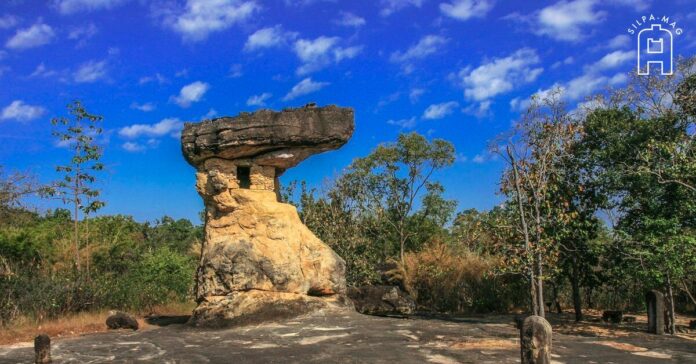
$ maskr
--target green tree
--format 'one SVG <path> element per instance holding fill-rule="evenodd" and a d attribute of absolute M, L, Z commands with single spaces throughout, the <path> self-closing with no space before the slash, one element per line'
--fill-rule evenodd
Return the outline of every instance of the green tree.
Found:
<path fill-rule="evenodd" d="M 416 237 L 423 232 L 422 228 L 429 226 L 426 230 L 430 231 L 445 224 L 455 209 L 455 202 L 445 200 L 442 196 L 444 189 L 440 183 L 432 181 L 433 173 L 454 163 L 454 146 L 445 140 L 437 139 L 430 142 L 424 137 L 416 133 L 399 135 L 397 142 L 380 145 L 367 157 L 356 159 L 336 184 L 349 191 L 350 199 L 358 206 L 358 212 L 366 218 L 372 218 L 384 225 L 386 236 L 384 247 L 387 254 L 395 242 L 400 262 L 403 266 L 407 248 L 416 248 L 424 242 Z M 421 209 L 416 210 L 419 204 Z"/>
<path fill-rule="evenodd" d="M 344 173 L 328 186 L 325 193 L 317 194 L 315 190 L 308 190 L 303 182 L 299 200 L 296 202 L 303 222 L 316 234 L 346 260 L 348 283 L 357 285 L 374 283 L 380 280 L 375 268 L 393 260 L 403 263 L 406 251 L 416 250 L 427 241 L 448 236 L 447 226 L 454 211 L 455 202 L 443 198 L 444 188 L 432 178 L 435 172 L 452 164 L 454 160 L 454 149 L 451 143 L 437 139 L 430 141 L 417 133 L 399 135 L 397 142 L 380 145 L 368 156 L 354 160 Z M 295 183 L 283 194 L 286 201 L 293 195 Z"/>
<path fill-rule="evenodd" d="M 104 206 L 104 202 L 99 200 L 100 191 L 94 187 L 97 172 L 103 170 L 104 166 L 100 161 L 102 154 L 102 149 L 97 143 L 96 138 L 100 136 L 103 129 L 99 126 L 104 117 L 88 112 L 80 101 L 74 101 L 67 106 L 70 116 L 53 118 L 51 122 L 56 129 L 52 132 L 60 143 L 69 147 L 73 154 L 68 164 L 56 166 L 56 171 L 64 176 L 54 183 L 54 191 L 62 200 L 64 204 L 73 205 L 73 241 L 75 252 L 75 265 L 78 271 L 81 267 L 80 256 L 80 234 L 79 230 L 80 212 L 85 216 L 97 211 Z"/>
<path fill-rule="evenodd" d="M 497 143 L 491 148 L 501 156 L 507 165 L 501 181 L 501 190 L 508 198 L 507 205 L 515 207 L 517 224 L 516 229 L 523 243 L 518 245 L 517 254 L 509 260 L 511 270 L 518 270 L 526 275 L 530 282 L 531 311 L 536 315 L 545 316 L 543 282 L 549 275 L 544 272 L 547 267 L 555 267 L 554 263 L 558 255 L 558 240 L 548 234 L 551 227 L 564 211 L 554 204 L 558 181 L 561 175 L 561 162 L 576 135 L 576 122 L 567 111 L 562 98 L 562 90 L 556 89 L 546 95 L 532 97 L 531 105 L 516 126 L 512 135 L 505 140 L 504 145 Z"/>

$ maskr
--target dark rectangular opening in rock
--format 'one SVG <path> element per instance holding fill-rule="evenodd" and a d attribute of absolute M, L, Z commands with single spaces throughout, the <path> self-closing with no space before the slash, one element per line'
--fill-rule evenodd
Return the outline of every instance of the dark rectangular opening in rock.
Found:
<path fill-rule="evenodd" d="M 237 178 L 239 182 L 239 187 L 243 189 L 249 189 L 251 184 L 250 177 L 250 167 L 238 166 L 237 169 Z"/>

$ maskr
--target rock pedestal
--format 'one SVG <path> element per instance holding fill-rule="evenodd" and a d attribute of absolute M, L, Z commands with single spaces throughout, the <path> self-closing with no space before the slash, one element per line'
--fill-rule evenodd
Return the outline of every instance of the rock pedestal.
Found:
<path fill-rule="evenodd" d="M 659 335 L 663 335 L 665 328 L 665 316 L 664 297 L 662 293 L 656 290 L 652 290 L 646 294 L 646 298 L 648 319 L 648 332 Z"/>
<path fill-rule="evenodd" d="M 543 317 L 537 316 L 528 316 L 523 322 L 520 330 L 521 342 L 521 364 L 551 364 L 552 335 L 552 329 L 549 323 Z"/>
<path fill-rule="evenodd" d="M 196 295 L 198 304 L 190 320 L 197 326 L 223 326 L 259 322 L 293 316 L 328 307 L 341 307 L 349 304 L 346 298 L 345 263 L 333 250 L 319 240 L 301 221 L 294 206 L 278 201 L 278 178 L 283 172 L 311 155 L 340 147 L 351 137 L 354 127 L 352 109 L 331 106 L 320 108 L 308 107 L 277 112 L 266 110 L 210 120 L 195 124 L 186 124 L 182 133 L 182 147 L 185 159 L 197 169 L 196 188 L 206 204 L 205 235 L 196 281 Z"/>
<path fill-rule="evenodd" d="M 35 361 L 36 364 L 47 364 L 52 362 L 51 355 L 51 341 L 49 336 L 45 334 L 42 334 L 35 337 L 34 341 Z"/>

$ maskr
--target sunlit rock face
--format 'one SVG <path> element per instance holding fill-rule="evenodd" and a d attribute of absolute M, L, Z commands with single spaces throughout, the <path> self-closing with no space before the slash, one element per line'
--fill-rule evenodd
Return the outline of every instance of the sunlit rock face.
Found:
<path fill-rule="evenodd" d="M 276 112 L 267 110 L 214 119 L 194 124 L 186 124 L 182 133 L 182 149 L 186 160 L 198 169 L 196 187 L 204 201 L 206 209 L 205 237 L 196 279 L 196 293 L 198 305 L 192 316 L 192 323 L 201 326 L 223 326 L 258 322 L 297 315 L 328 307 L 339 307 L 347 305 L 344 261 L 330 248 L 318 239 L 301 221 L 294 206 L 278 202 L 278 176 L 311 155 L 338 148 L 347 142 L 354 130 L 353 109 L 335 107 L 307 107 Z"/>

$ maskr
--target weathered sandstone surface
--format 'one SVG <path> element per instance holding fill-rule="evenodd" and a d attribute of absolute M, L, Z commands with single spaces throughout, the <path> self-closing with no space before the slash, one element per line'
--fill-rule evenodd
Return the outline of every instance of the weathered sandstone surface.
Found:
<path fill-rule="evenodd" d="M 196 278 L 196 291 L 198 306 L 194 311 L 191 320 L 194 325 L 219 326 L 252 323 L 302 314 L 321 308 L 347 306 L 350 301 L 346 299 L 345 263 L 333 250 L 319 240 L 301 221 L 294 206 L 278 202 L 278 177 L 286 169 L 314 154 L 340 147 L 351 137 L 354 127 L 352 110 L 333 106 L 318 108 L 309 106 L 277 112 L 265 110 L 185 125 L 182 135 L 182 147 L 185 158 L 197 169 L 196 187 L 204 201 L 206 209 L 205 239 Z"/>

